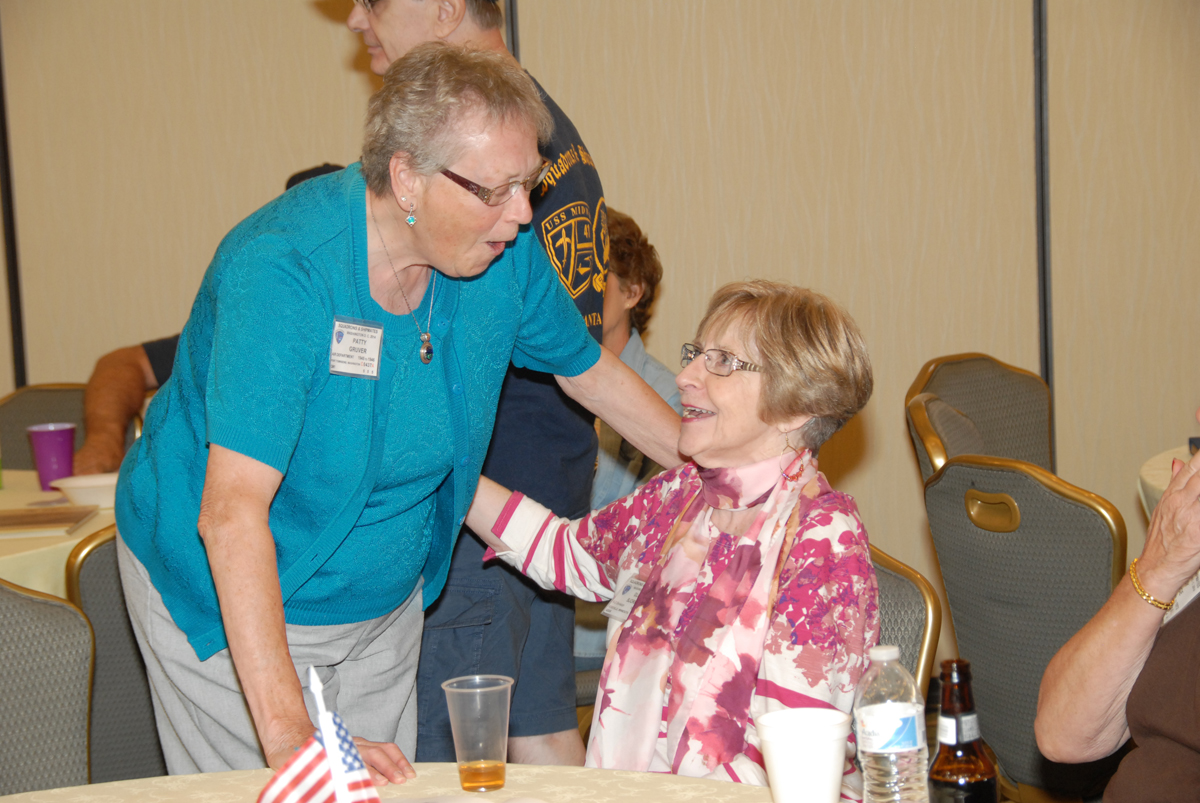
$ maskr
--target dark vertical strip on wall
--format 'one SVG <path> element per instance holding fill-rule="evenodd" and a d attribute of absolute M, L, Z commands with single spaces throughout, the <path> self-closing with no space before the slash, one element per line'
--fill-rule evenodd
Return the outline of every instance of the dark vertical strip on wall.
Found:
<path fill-rule="evenodd" d="M 505 17 L 506 41 L 511 54 L 520 62 L 519 43 L 519 33 L 517 4 L 518 0 L 508 0 L 505 4 Z"/>
<path fill-rule="evenodd" d="M 1034 94 L 1037 248 L 1040 363 L 1042 377 L 1049 387 L 1052 401 L 1054 397 L 1053 341 L 1052 330 L 1049 173 L 1048 108 L 1046 12 L 1045 0 L 1033 0 Z M 1056 441 L 1053 405 L 1050 412 L 1051 469 L 1055 470 Z"/>
<path fill-rule="evenodd" d="M 8 132 L 6 98 L 4 88 L 3 54 L 0 48 L 0 206 L 2 210 L 10 317 L 14 381 L 17 388 L 24 387 L 27 383 L 26 361 L 15 221 L 11 175 L 11 165 Z"/>

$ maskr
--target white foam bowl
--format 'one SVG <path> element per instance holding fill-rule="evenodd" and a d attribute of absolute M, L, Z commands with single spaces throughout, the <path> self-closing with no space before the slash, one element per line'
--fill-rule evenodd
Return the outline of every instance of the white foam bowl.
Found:
<path fill-rule="evenodd" d="M 115 494 L 118 472 L 66 477 L 52 481 L 51 486 L 65 493 L 71 505 L 96 505 L 100 508 L 113 508 L 115 504 Z"/>

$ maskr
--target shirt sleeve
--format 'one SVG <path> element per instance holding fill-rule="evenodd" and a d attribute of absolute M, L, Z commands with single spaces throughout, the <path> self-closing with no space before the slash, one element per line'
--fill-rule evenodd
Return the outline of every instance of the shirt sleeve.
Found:
<path fill-rule="evenodd" d="M 179 338 L 178 334 L 169 337 L 143 343 L 142 347 L 148 358 L 155 379 L 159 387 L 166 383 L 172 372 Z"/>
<path fill-rule="evenodd" d="M 285 473 L 303 427 L 308 396 L 319 366 L 327 356 L 331 310 L 327 299 L 315 288 L 303 257 L 277 238 L 266 236 L 254 240 L 226 259 L 209 291 L 215 294 L 212 350 L 205 397 L 208 441 L 243 454 Z"/>
<path fill-rule="evenodd" d="M 512 356 L 512 362 L 519 367 L 566 376 L 577 376 L 592 367 L 600 358 L 600 345 L 589 333 L 582 317 L 535 236 L 529 234 L 521 236 L 513 247 L 519 276 L 524 285 L 524 299 L 522 319 Z"/>
<path fill-rule="evenodd" d="M 671 525 L 679 514 L 686 495 L 677 493 L 680 483 L 680 471 L 674 470 L 654 479 L 632 494 L 574 521 L 554 516 L 551 511 L 518 493 L 512 495 L 491 531 L 512 550 L 504 553 L 486 552 L 485 560 L 496 557 L 517 569 L 544 588 L 553 588 L 590 601 L 605 601 L 613 598 L 619 572 L 640 563 L 646 555 L 656 555 Z"/>

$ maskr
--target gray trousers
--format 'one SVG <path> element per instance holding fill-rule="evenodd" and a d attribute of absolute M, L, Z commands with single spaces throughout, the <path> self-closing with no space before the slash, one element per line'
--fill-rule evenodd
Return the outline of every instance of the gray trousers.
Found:
<path fill-rule="evenodd" d="M 266 762 L 228 648 L 200 662 L 183 632 L 176 626 L 144 567 L 118 536 L 118 560 L 129 616 L 146 666 L 161 744 L 170 775 L 266 767 Z M 416 754 L 417 706 L 415 683 L 423 621 L 420 586 L 401 606 L 383 617 L 360 623 L 324 626 L 286 626 L 290 655 L 305 692 L 305 703 L 315 723 L 317 708 L 308 687 L 308 667 L 314 665 L 323 684 L 326 707 L 339 713 L 353 735 L 380 742 L 394 742 L 410 760 Z"/>

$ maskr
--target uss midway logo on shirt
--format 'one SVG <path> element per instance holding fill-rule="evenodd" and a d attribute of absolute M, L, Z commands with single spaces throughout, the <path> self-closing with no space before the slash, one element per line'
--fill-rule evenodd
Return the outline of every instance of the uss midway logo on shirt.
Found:
<path fill-rule="evenodd" d="M 560 208 L 542 220 L 540 233 L 548 254 L 564 286 L 573 298 L 577 298 L 591 285 L 596 292 L 603 294 L 609 246 L 605 200 L 601 198 L 593 211 L 586 201 L 574 201 Z M 573 145 L 552 164 L 543 184 L 553 187 L 577 163 L 595 166 L 585 148 Z"/>

